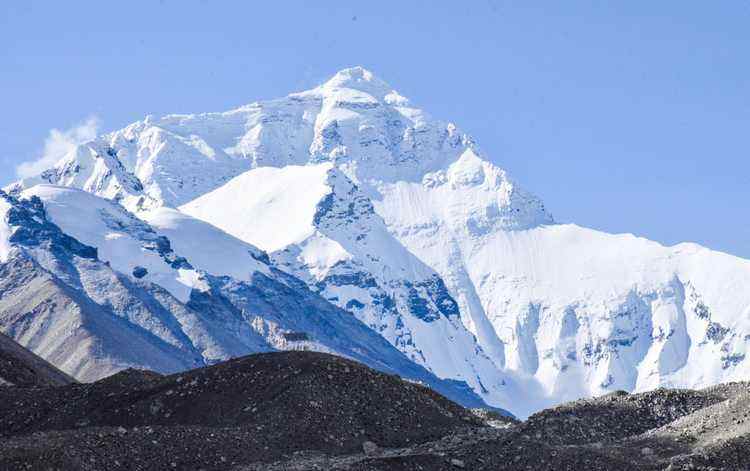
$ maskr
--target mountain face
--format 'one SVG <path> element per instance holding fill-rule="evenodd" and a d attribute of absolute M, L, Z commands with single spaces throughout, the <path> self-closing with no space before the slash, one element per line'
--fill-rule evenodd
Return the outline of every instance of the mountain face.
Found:
<path fill-rule="evenodd" d="M 313 292 L 300 280 L 276 268 L 265 253 L 207 224 L 165 207 L 149 213 L 150 224 L 136 217 L 114 202 L 77 189 L 39 184 L 15 197 L 0 191 L 4 212 L 0 217 L 7 237 L 3 242 L 6 249 L 0 264 L 0 328 L 8 335 L 79 380 L 94 381 L 126 368 L 139 367 L 170 373 L 212 364 L 249 353 L 299 349 L 333 353 L 365 363 L 377 369 L 425 384 L 458 402 L 480 407 L 484 402 L 462 383 L 439 379 L 414 363 L 365 325 Z"/>
<path fill-rule="evenodd" d="M 750 262 L 690 244 L 667 247 L 629 235 L 611 235 L 568 224 L 557 224 L 539 199 L 520 188 L 505 172 L 490 162 L 473 140 L 454 125 L 431 118 L 364 68 L 344 69 L 319 88 L 221 113 L 151 117 L 82 145 L 40 176 L 13 184 L 5 190 L 22 198 L 62 192 L 61 186 L 77 188 L 130 211 L 129 216 L 106 217 L 89 235 L 76 230 L 73 214 L 55 213 L 53 197 L 44 203 L 59 226 L 80 242 L 98 250 L 115 278 L 158 300 L 163 312 L 198 320 L 177 324 L 206 326 L 201 331 L 247 330 L 246 306 L 225 310 L 200 304 L 207 292 L 232 302 L 240 284 L 257 276 L 276 281 L 289 276 L 360 321 L 417 364 L 442 378 L 464 381 L 487 402 L 523 416 L 552 403 L 618 390 L 643 391 L 661 386 L 700 387 L 750 376 Z M 170 347 L 187 353 L 174 358 L 198 360 L 225 358 L 231 351 L 207 334 L 195 335 L 207 344 L 189 349 L 165 320 L 158 327 Z M 261 342 L 253 328 L 238 340 L 243 346 Z M 117 229 L 116 221 L 134 228 L 131 233 Z M 0 256 L 10 250 L 0 239 Z M 115 318 L 123 311 L 112 303 Z"/>

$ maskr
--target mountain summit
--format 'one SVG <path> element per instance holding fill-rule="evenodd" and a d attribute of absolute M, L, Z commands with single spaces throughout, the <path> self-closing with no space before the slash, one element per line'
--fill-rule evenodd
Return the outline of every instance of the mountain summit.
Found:
<path fill-rule="evenodd" d="M 97 252 L 111 279 L 128 287 L 148 283 L 151 297 L 160 287 L 175 299 L 160 297 L 160 335 L 176 352 L 163 347 L 155 369 L 181 369 L 198 362 L 215 361 L 247 348 L 282 348 L 282 326 L 302 330 L 321 341 L 311 343 L 346 355 L 359 351 L 365 344 L 335 345 L 342 327 L 327 321 L 343 311 L 432 375 L 465 383 L 487 403 L 524 415 L 552 403 L 618 390 L 643 391 L 661 386 L 700 387 L 750 376 L 750 290 L 750 262 L 688 243 L 670 247 L 630 235 L 612 235 L 569 224 L 557 224 L 541 200 L 524 190 L 482 152 L 473 139 L 452 123 L 433 119 L 364 68 L 343 69 L 317 88 L 223 112 L 149 118 L 80 146 L 46 172 L 8 187 L 10 200 L 36 197 L 61 230 Z M 278 284 L 308 290 L 331 305 L 321 316 L 284 318 L 278 310 Z M 60 186 L 76 188 L 105 200 L 91 219 L 103 221 L 84 231 L 60 201 Z M 180 334 L 184 306 L 201 330 Z M 17 333 L 14 337 L 38 352 L 33 335 Z M 249 289 L 264 280 L 261 292 L 248 303 Z M 389 356 L 384 350 L 365 357 L 372 364 Z M 154 325 L 131 313 L 130 320 L 155 331 Z M 101 296 L 92 302 L 109 306 L 119 306 Z M 16 245 L 0 240 L 0 248 Z"/>
<path fill-rule="evenodd" d="M 338 72 L 321 86 L 316 89 L 324 92 L 332 92 L 341 89 L 350 89 L 359 91 L 370 95 L 379 101 L 385 101 L 386 97 L 398 95 L 389 84 L 377 77 L 371 71 L 359 66 L 344 69 Z"/>

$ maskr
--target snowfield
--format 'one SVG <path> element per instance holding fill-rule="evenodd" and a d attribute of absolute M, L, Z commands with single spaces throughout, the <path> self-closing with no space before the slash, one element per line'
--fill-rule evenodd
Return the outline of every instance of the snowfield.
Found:
<path fill-rule="evenodd" d="M 279 272 L 292 274 L 312 291 L 366 325 L 413 362 L 442 378 L 463 381 L 486 402 L 524 416 L 547 405 L 621 389 L 640 392 L 663 386 L 696 388 L 750 377 L 750 261 L 687 243 L 669 247 L 627 234 L 613 235 L 555 221 L 543 202 L 525 190 L 484 154 L 475 141 L 452 123 L 435 120 L 366 69 L 344 69 L 319 87 L 278 99 L 253 103 L 227 112 L 150 117 L 78 147 L 47 172 L 7 187 L 13 195 L 41 197 L 52 221 L 70 236 L 91 247 L 118 273 L 163 287 L 182 304 L 216 293 L 218 283 L 250 283 L 258 276 L 274 277 Z M 0 261 L 9 257 L 8 229 L 0 220 Z M 251 321 L 213 316 L 212 322 L 240 329 Z M 170 241 L 170 251 L 158 250 L 160 236 Z M 252 307 L 244 307 L 239 316 L 252 316 Z M 229 299 L 237 292 L 222 284 Z M 231 350 L 216 348 L 215 359 Z"/>
<path fill-rule="evenodd" d="M 265 254 L 255 246 L 245 243 L 214 226 L 192 217 L 187 214 L 168 207 L 160 207 L 138 215 L 160 234 L 164 235 L 170 240 L 172 248 L 178 253 L 185 255 L 194 267 L 217 276 L 227 275 L 239 280 L 249 281 L 256 272 L 270 275 L 270 270 L 267 264 L 261 262 Z"/>
<path fill-rule="evenodd" d="M 331 168 L 330 164 L 306 166 L 290 166 L 283 168 L 259 168 L 243 173 L 222 186 L 221 190 L 208 193 L 180 207 L 180 211 L 205 221 L 240 239 L 271 252 L 302 241 L 312 235 L 315 229 L 312 223 L 318 203 L 330 190 L 326 183 L 327 172 Z"/>

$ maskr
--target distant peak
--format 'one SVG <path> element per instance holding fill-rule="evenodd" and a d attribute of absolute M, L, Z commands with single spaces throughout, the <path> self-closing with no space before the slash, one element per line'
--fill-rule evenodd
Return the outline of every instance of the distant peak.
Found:
<path fill-rule="evenodd" d="M 363 92 L 373 96 L 377 99 L 383 99 L 391 96 L 393 101 L 405 100 L 397 94 L 388 83 L 375 76 L 372 72 L 360 66 L 342 69 L 322 85 L 318 88 L 325 90 L 350 89 Z"/>
<path fill-rule="evenodd" d="M 346 68 L 339 71 L 322 86 L 328 88 L 349 88 L 358 89 L 362 87 L 371 87 L 375 86 L 390 91 L 390 87 L 388 84 L 377 77 L 370 71 L 360 66 L 354 66 L 356 67 Z"/>

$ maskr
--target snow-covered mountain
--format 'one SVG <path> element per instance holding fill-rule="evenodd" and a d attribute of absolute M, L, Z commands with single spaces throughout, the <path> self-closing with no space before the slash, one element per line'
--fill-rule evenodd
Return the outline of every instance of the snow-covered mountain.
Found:
<path fill-rule="evenodd" d="M 79 380 L 92 381 L 132 366 L 171 373 L 252 353 L 296 349 L 323 351 L 355 359 L 382 371 L 396 374 L 428 385 L 459 402 L 479 407 L 484 402 L 463 383 L 440 379 L 414 363 L 369 328 L 308 289 L 302 281 L 277 269 L 264 252 L 190 216 L 165 207 L 150 211 L 147 223 L 128 212 L 119 204 L 77 189 L 39 184 L 14 197 L 0 191 L 3 255 L 0 261 L 0 328 L 9 336 Z"/>
<path fill-rule="evenodd" d="M 143 224 L 171 241 L 170 252 L 151 251 L 139 266 L 146 280 L 180 303 L 208 290 L 205 279 L 241 281 L 255 272 L 271 280 L 283 270 L 364 323 L 415 362 L 440 377 L 464 381 L 487 402 L 523 415 L 549 404 L 618 389 L 642 391 L 660 386 L 694 387 L 750 377 L 750 262 L 690 244 L 668 247 L 628 235 L 612 235 L 554 221 L 541 201 L 518 186 L 503 170 L 492 164 L 473 140 L 452 124 L 431 118 L 368 71 L 359 67 L 343 70 L 315 89 L 218 113 L 150 117 L 78 147 L 52 169 L 6 188 L 13 195 L 40 195 L 56 223 L 77 240 L 106 254 L 112 242 L 112 218 L 104 218 L 92 235 L 76 232 L 73 213 L 55 215 L 55 202 L 43 195 L 63 191 L 40 183 L 77 188 L 117 203 L 138 217 L 128 224 Z M 132 236 L 131 253 L 111 257 L 110 268 L 134 281 L 134 254 L 158 245 L 143 229 Z M 228 321 L 241 330 L 244 322 L 209 316 L 218 330 Z M 0 238 L 0 258 L 9 251 Z M 180 263 L 181 253 L 189 253 L 187 266 Z M 166 259 L 169 271 L 155 262 Z M 206 315 L 196 306 L 193 316 Z"/>

